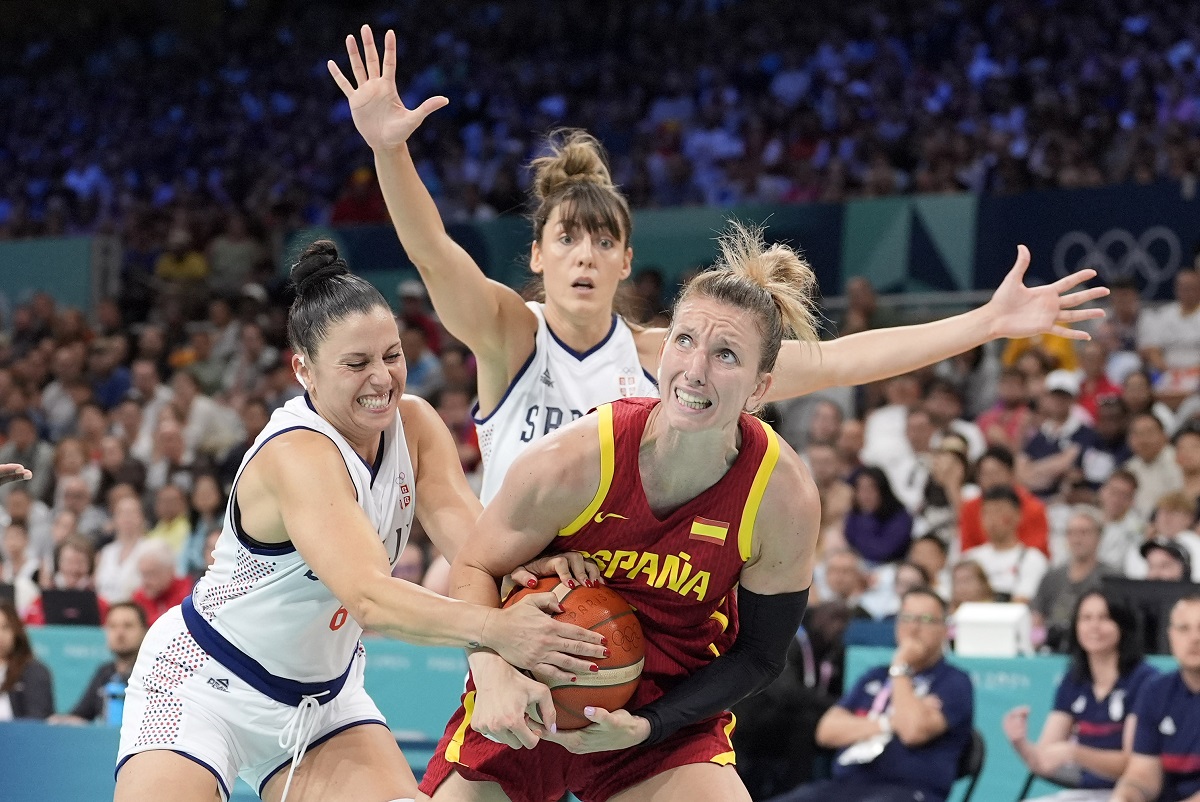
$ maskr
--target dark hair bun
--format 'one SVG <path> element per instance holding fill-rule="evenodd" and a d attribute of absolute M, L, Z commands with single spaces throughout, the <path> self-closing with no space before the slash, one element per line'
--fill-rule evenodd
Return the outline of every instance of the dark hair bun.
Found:
<path fill-rule="evenodd" d="M 298 295 L 304 295 L 307 290 L 323 281 L 349 272 L 346 262 L 340 258 L 335 244 L 329 240 L 317 240 L 305 248 L 298 260 L 291 268 L 290 277 Z"/>

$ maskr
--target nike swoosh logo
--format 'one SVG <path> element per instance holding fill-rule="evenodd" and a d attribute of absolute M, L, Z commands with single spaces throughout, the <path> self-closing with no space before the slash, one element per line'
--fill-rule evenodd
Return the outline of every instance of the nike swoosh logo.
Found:
<path fill-rule="evenodd" d="M 612 513 L 599 512 L 595 515 L 594 520 L 597 523 L 602 523 L 605 519 L 614 518 L 628 520 L 626 516 Z"/>

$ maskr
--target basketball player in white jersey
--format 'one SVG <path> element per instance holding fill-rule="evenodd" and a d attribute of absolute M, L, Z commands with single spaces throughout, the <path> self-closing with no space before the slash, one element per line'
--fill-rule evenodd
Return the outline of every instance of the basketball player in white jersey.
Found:
<path fill-rule="evenodd" d="M 551 620 L 542 610 L 558 610 L 552 596 L 541 594 L 539 603 L 498 611 L 451 600 L 390 576 L 416 515 L 439 548 L 453 554 L 474 526 L 481 509 L 465 480 L 449 433 L 429 404 L 403 393 L 406 371 L 396 324 L 385 300 L 368 282 L 349 273 L 330 242 L 309 246 L 291 273 L 297 289 L 288 324 L 294 371 L 307 392 L 277 411 L 245 457 L 235 480 L 213 564 L 183 604 L 165 614 L 149 631 L 129 683 L 118 757 L 116 800 L 225 800 L 239 775 L 266 800 L 394 800 L 415 798 L 416 782 L 383 718 L 363 688 L 363 628 L 418 644 L 486 645 L 518 666 L 547 664 L 567 673 L 585 671 L 604 652 L 599 635 Z M 529 700 L 552 714 L 549 692 Z"/>
<path fill-rule="evenodd" d="M 413 110 L 405 108 L 396 89 L 395 33 L 387 31 L 382 64 L 370 27 L 362 26 L 362 54 L 353 35 L 346 40 L 354 85 L 331 60 L 328 69 L 348 100 L 355 125 L 374 153 L 380 184 L 401 243 L 423 278 L 435 310 L 448 331 L 471 349 L 478 361 L 478 405 L 475 411 L 484 466 L 483 503 L 491 500 L 515 457 L 532 442 L 600 404 L 622 397 L 659 395 L 651 376 L 656 376 L 667 329 L 633 327 L 613 311 L 618 285 L 631 273 L 631 218 L 627 202 L 612 183 L 599 142 L 587 134 L 574 131 L 552 144 L 552 155 L 533 161 L 536 211 L 529 267 L 544 283 L 545 301 L 527 304 L 513 289 L 487 278 L 467 253 L 447 235 L 437 209 L 414 166 L 405 142 L 426 116 L 449 103 L 445 97 L 432 97 Z M 1103 311 L 1073 308 L 1107 294 L 1107 288 L 1094 288 L 1067 295 L 1062 294 L 1095 276 L 1095 270 L 1084 270 L 1044 287 L 1026 288 L 1022 280 L 1030 255 L 1021 245 L 1016 263 L 988 304 L 976 310 L 929 324 L 864 332 L 816 345 L 787 340 L 779 356 L 774 385 L 765 401 L 795 397 L 827 387 L 857 385 L 908 372 L 1001 337 L 1023 337 L 1045 332 L 1085 340 L 1089 335 L 1065 325 L 1102 316 Z"/>

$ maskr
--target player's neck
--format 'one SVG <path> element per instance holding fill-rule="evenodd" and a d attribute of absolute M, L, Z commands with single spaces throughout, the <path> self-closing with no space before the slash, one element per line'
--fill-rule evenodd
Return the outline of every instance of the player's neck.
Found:
<path fill-rule="evenodd" d="M 584 353 L 601 343 L 612 329 L 613 320 L 611 311 L 584 317 L 569 314 L 557 306 L 545 303 L 544 312 L 547 324 L 554 336 L 572 350 L 578 353 Z"/>
<path fill-rule="evenodd" d="M 685 432 L 654 425 L 659 409 L 655 409 L 647 425 L 639 453 L 639 465 L 642 482 L 648 500 L 655 511 L 677 506 L 695 497 L 718 482 L 736 460 L 740 443 L 740 433 L 735 425 L 732 432 L 724 429 Z"/>
<path fill-rule="evenodd" d="M 1193 693 L 1200 693 L 1200 670 L 1186 669 L 1181 667 L 1179 670 L 1180 675 L 1186 687 Z"/>

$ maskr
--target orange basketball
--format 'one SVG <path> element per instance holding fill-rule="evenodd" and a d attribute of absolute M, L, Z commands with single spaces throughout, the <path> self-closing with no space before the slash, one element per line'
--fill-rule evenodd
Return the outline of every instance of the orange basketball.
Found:
<path fill-rule="evenodd" d="M 557 728 L 563 730 L 583 728 L 591 724 L 582 711 L 588 705 L 610 710 L 621 709 L 632 696 L 637 686 L 644 663 L 644 643 L 642 630 L 633 610 L 617 592 L 606 586 L 569 588 L 554 577 L 540 579 L 534 588 L 519 588 L 504 602 L 506 608 L 530 593 L 554 592 L 564 611 L 553 616 L 556 620 L 577 625 L 601 634 L 606 638 L 610 657 L 595 660 L 598 672 L 579 672 L 576 682 L 556 682 L 550 686 L 556 709 Z"/>

